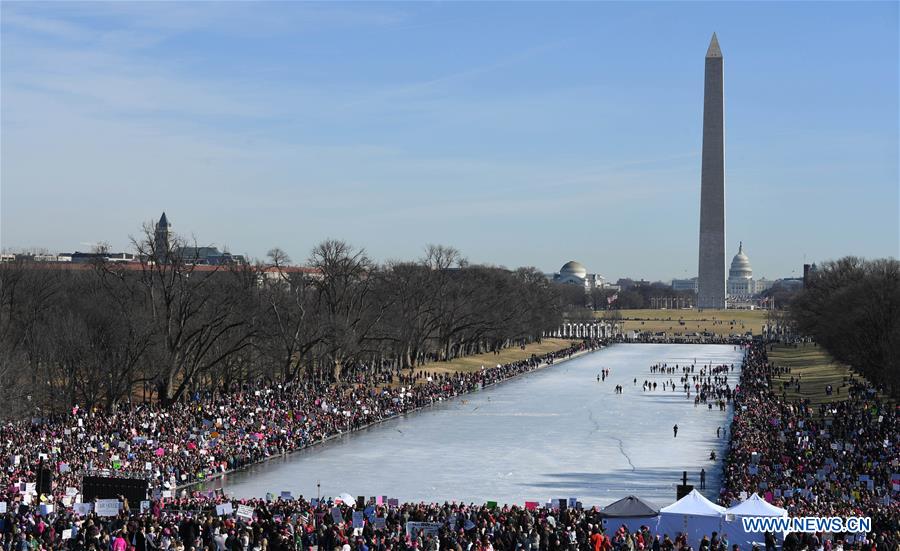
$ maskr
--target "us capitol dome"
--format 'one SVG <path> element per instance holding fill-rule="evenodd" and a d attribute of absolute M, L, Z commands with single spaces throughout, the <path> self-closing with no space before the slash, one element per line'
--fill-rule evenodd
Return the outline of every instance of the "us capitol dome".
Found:
<path fill-rule="evenodd" d="M 733 258 L 729 272 L 729 280 L 733 280 L 735 281 L 752 279 L 752 268 L 749 259 L 742 249 L 742 241 L 739 245 L 739 251 Z"/>
<path fill-rule="evenodd" d="M 773 282 L 769 280 L 763 279 L 754 280 L 752 268 L 749 258 L 743 251 L 742 242 L 741 242 L 737 253 L 733 258 L 729 271 L 729 276 L 727 282 L 727 290 L 729 298 L 736 299 L 747 299 L 764 291 L 772 286 Z"/>

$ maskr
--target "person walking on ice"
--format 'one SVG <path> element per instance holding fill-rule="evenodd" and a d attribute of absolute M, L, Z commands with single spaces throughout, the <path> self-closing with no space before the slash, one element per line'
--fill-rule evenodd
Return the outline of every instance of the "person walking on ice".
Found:
<path fill-rule="evenodd" d="M 677 438 L 678 429 L 678 425 L 676 423 L 673 427 L 673 437 L 676 438 Z"/>

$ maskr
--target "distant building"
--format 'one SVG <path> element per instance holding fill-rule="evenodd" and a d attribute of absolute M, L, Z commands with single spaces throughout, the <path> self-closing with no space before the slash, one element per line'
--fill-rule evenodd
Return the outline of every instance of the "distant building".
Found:
<path fill-rule="evenodd" d="M 90 253 L 77 251 L 72 253 L 46 254 L 47 253 L 37 254 L 25 253 L 0 255 L 0 262 L 13 262 L 17 261 L 26 262 L 33 262 L 49 264 L 62 263 L 89 263 L 94 261 L 119 262 L 131 262 L 135 260 L 135 255 L 131 253 L 119 252 L 120 253 L 102 252 L 94 252 Z"/>
<path fill-rule="evenodd" d="M 154 254 L 156 262 L 162 263 L 166 263 L 168 259 L 170 245 L 171 225 L 168 221 L 165 211 L 163 212 L 155 227 L 154 236 Z"/>
<path fill-rule="evenodd" d="M 783 278 L 776 281 L 773 286 L 777 286 L 783 289 L 796 292 L 802 289 L 804 285 L 803 278 Z"/>
<path fill-rule="evenodd" d="M 246 264 L 245 255 L 235 255 L 226 251 L 222 253 L 217 247 L 210 246 L 206 247 L 182 247 L 178 248 L 178 253 L 185 264 L 209 265 Z"/>
<path fill-rule="evenodd" d="M 729 272 L 729 276 L 727 281 L 728 295 L 731 300 L 744 300 L 755 296 L 772 287 L 774 281 L 763 278 L 755 280 L 749 259 L 743 251 L 742 242 L 739 245 L 739 251 L 733 258 Z"/>
<path fill-rule="evenodd" d="M 690 291 L 696 293 L 698 285 L 698 277 L 694 277 L 689 279 L 673 279 L 671 284 L 673 291 Z"/>
<path fill-rule="evenodd" d="M 817 270 L 817 267 L 815 263 L 811 264 L 803 264 L 803 286 L 805 287 L 809 285 L 810 278 L 814 275 Z"/>
<path fill-rule="evenodd" d="M 60 262 L 87 263 L 96 261 L 115 262 L 134 262 L 136 258 L 135 254 L 122 252 L 118 253 L 102 252 L 91 253 L 77 252 L 71 253 L 61 253 L 53 259 Z"/>
<path fill-rule="evenodd" d="M 601 275 L 594 273 L 588 273 L 584 265 L 576 261 L 569 261 L 561 267 L 560 271 L 552 275 L 552 281 L 556 283 L 576 285 L 584 288 L 585 292 L 606 287 L 605 280 Z"/>
<path fill-rule="evenodd" d="M 185 264 L 203 265 L 247 264 L 244 255 L 237 255 L 224 251 L 220 251 L 216 246 L 208 246 L 192 247 L 175 245 L 175 250 L 171 250 L 172 225 L 168 220 L 164 211 L 155 227 L 154 236 L 154 248 L 157 262 L 168 262 L 170 254 L 178 256 Z"/>

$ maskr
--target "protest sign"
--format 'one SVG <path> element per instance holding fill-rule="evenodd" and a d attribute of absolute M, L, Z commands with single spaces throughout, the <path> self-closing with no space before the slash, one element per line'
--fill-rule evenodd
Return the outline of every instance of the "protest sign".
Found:
<path fill-rule="evenodd" d="M 74 509 L 75 513 L 80 515 L 85 516 L 91 513 L 93 509 L 93 503 L 74 503 Z"/>
<path fill-rule="evenodd" d="M 353 511 L 352 520 L 352 524 L 354 528 L 363 528 L 365 523 L 364 522 L 364 515 L 363 511 Z"/>
<path fill-rule="evenodd" d="M 226 502 L 216 506 L 216 512 L 217 516 L 224 516 L 229 515 L 233 513 L 233 508 L 232 503 Z"/>
<path fill-rule="evenodd" d="M 72 529 L 64 529 L 62 533 L 62 540 L 68 540 L 72 538 Z"/>
<path fill-rule="evenodd" d="M 98 516 L 114 516 L 118 515 L 119 510 L 121 503 L 116 499 L 98 499 L 95 504 L 95 511 Z"/>
<path fill-rule="evenodd" d="M 240 504 L 242 505 L 238 505 L 238 508 L 236 512 L 236 517 L 248 520 L 252 520 L 253 518 L 254 512 L 253 508 L 247 505 Z"/>
<path fill-rule="evenodd" d="M 339 524 L 343 522 L 343 519 L 340 507 L 333 507 L 331 510 L 332 519 L 335 524 Z"/>
<path fill-rule="evenodd" d="M 442 523 L 434 522 L 406 522 L 406 535 L 413 536 L 420 534 L 431 535 L 436 536 L 442 526 Z"/>
<path fill-rule="evenodd" d="M 7 502 L 3 501 L 4 502 L 0 502 L 0 514 L 5 514 L 7 511 Z"/>

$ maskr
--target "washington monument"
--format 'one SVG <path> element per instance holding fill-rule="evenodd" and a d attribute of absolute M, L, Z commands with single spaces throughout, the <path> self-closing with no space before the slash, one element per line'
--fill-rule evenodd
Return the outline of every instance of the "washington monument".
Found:
<path fill-rule="evenodd" d="M 724 105 L 723 56 L 714 32 L 705 59 L 705 75 L 702 150 L 698 288 L 698 308 L 726 308 L 725 206 L 724 155 Z"/>

